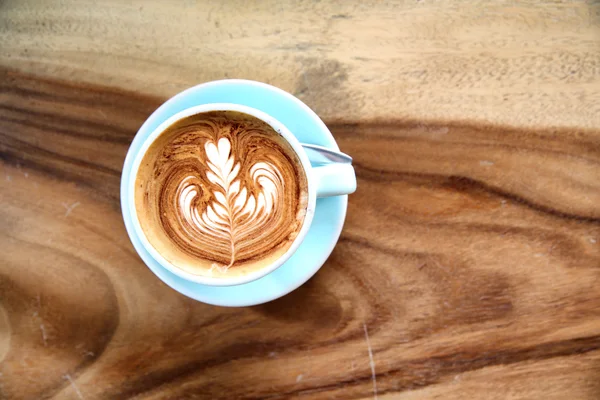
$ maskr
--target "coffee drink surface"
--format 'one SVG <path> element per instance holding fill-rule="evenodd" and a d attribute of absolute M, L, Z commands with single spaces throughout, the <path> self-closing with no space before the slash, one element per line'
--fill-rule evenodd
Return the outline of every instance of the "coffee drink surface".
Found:
<path fill-rule="evenodd" d="M 224 278 L 245 275 L 270 265 L 286 252 L 300 231 L 305 218 L 308 199 L 307 179 L 300 160 L 288 142 L 268 124 L 250 115 L 231 111 L 214 111 L 194 115 L 180 120 L 163 131 L 145 153 L 136 177 L 135 204 L 142 230 L 153 247 L 172 265 L 192 274 Z"/>

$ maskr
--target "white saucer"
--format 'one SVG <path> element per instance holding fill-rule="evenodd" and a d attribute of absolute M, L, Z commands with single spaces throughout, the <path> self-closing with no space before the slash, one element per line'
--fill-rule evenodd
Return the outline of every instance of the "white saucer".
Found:
<path fill-rule="evenodd" d="M 122 200 L 122 209 L 125 225 L 130 238 L 136 250 L 145 263 L 162 281 L 175 290 L 198 301 L 221 306 L 249 306 L 263 303 L 276 299 L 289 293 L 304 283 L 316 273 L 330 255 L 340 235 L 345 218 L 347 206 L 347 195 L 318 199 L 314 219 L 307 235 L 295 254 L 284 264 L 273 272 L 255 281 L 241 285 L 224 287 L 207 286 L 182 279 L 164 268 L 146 251 L 134 233 L 131 217 Z M 253 107 L 269 114 L 285 125 L 301 142 L 320 145 L 336 150 L 340 150 L 329 130 L 316 114 L 301 101 L 285 91 L 263 83 L 244 80 L 222 80 L 199 85 L 182 92 L 161 105 L 140 128 L 131 145 L 123 169 L 121 187 L 121 199 L 125 199 L 129 194 L 127 181 L 134 157 L 143 142 L 154 129 L 171 116 L 180 111 L 197 105 L 211 103 L 234 103 Z"/>

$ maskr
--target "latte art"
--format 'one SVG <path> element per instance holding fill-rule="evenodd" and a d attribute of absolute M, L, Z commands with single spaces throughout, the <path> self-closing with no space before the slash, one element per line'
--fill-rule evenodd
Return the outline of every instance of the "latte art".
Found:
<path fill-rule="evenodd" d="M 267 162 L 258 162 L 250 168 L 250 176 L 257 190 L 257 196 L 250 194 L 246 188 L 241 186 L 241 180 L 237 178 L 240 171 L 240 163 L 235 161 L 231 151 L 231 145 L 228 139 L 220 138 L 217 145 L 210 141 L 204 144 L 210 171 L 206 173 L 207 178 L 217 187 L 212 193 L 214 200 L 200 215 L 194 201 L 201 190 L 195 182 L 195 176 L 187 176 L 178 186 L 178 201 L 181 223 L 190 238 L 194 238 L 199 242 L 227 242 L 230 246 L 230 261 L 225 267 L 216 264 L 212 265 L 225 271 L 235 263 L 237 244 L 256 234 L 276 211 L 275 206 L 279 204 L 278 200 L 283 190 L 283 178 L 275 166 Z"/>
<path fill-rule="evenodd" d="M 136 207 L 141 225 L 149 241 L 161 255 L 174 265 L 191 273 L 219 277 L 242 275 L 268 265 L 285 253 L 299 232 L 306 212 L 307 198 L 307 181 L 299 160 L 287 142 L 267 124 L 253 117 L 235 112 L 210 112 L 189 117 L 168 128 L 151 146 L 144 157 L 136 181 Z"/>

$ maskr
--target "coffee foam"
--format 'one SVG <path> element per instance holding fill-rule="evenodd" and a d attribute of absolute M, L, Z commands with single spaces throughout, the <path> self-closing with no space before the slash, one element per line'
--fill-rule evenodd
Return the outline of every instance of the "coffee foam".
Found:
<path fill-rule="evenodd" d="M 183 119 L 165 130 L 150 147 L 143 158 L 136 180 L 136 208 L 142 228 L 149 241 L 161 255 L 175 266 L 193 274 L 221 277 L 240 276 L 269 265 L 280 257 L 288 250 L 301 228 L 306 213 L 307 199 L 307 180 L 300 161 L 286 140 L 266 123 L 254 117 L 236 112 L 220 111 L 199 114 Z"/>

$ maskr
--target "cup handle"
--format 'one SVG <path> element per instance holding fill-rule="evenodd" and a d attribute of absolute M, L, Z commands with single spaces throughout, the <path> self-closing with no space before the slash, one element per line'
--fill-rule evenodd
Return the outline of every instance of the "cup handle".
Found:
<path fill-rule="evenodd" d="M 317 198 L 351 194 L 356 190 L 357 183 L 354 169 L 351 164 L 333 163 L 312 167 L 311 171 L 312 177 L 316 182 L 317 191 L 316 189 Z"/>

